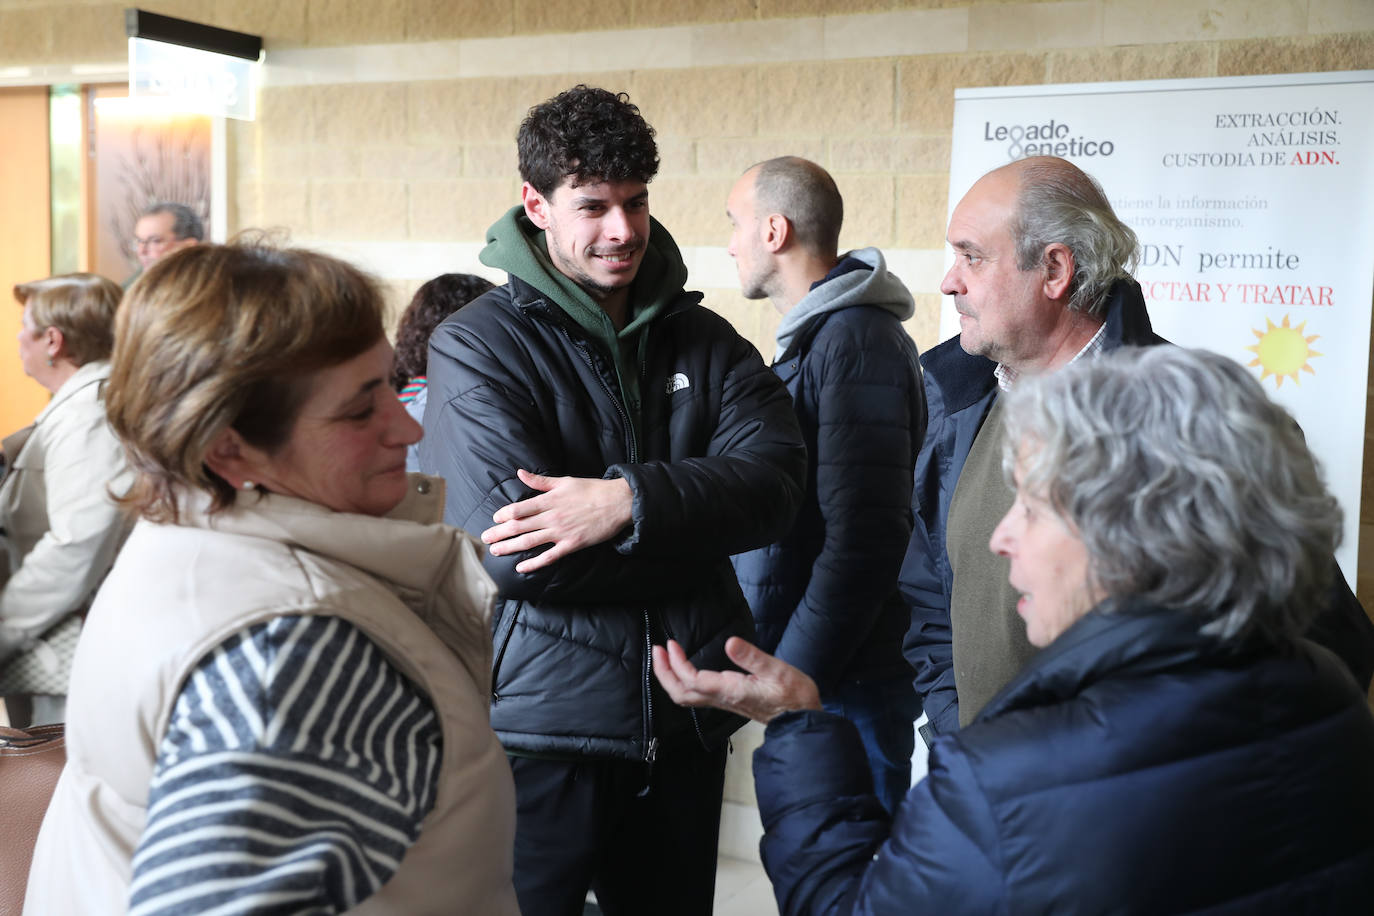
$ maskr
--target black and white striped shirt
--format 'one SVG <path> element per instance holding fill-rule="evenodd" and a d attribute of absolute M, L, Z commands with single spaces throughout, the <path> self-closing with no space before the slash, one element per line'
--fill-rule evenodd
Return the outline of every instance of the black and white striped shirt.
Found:
<path fill-rule="evenodd" d="M 392 876 L 434 802 L 441 759 L 441 727 L 430 703 L 357 628 L 337 617 L 285 616 L 238 632 L 205 657 L 183 687 L 160 748 L 148 803 L 148 819 L 133 861 L 130 914 L 335 913 L 360 903 Z"/>

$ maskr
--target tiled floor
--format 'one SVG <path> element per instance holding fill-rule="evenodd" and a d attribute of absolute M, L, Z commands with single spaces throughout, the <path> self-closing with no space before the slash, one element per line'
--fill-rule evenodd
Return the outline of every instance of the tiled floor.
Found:
<path fill-rule="evenodd" d="M 714 916 L 777 916 L 778 912 L 771 885 L 760 864 L 722 857 L 718 862 Z"/>
<path fill-rule="evenodd" d="M 771 886 L 761 865 L 722 856 L 718 861 L 714 907 L 714 916 L 777 916 L 778 912 Z M 601 912 L 590 899 L 583 916 L 600 916 Z"/>

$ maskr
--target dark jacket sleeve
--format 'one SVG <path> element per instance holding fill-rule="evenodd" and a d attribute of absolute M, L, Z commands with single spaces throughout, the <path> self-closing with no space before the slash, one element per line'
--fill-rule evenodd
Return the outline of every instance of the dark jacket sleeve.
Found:
<path fill-rule="evenodd" d="M 899 589 L 912 617 L 902 651 L 914 671 L 914 685 L 926 711 L 930 730 L 936 734 L 951 733 L 959 729 L 958 704 L 952 662 L 952 629 L 950 617 L 948 578 L 941 502 L 942 474 L 947 474 L 956 433 L 953 419 L 948 417 L 940 390 L 928 371 L 923 378 L 929 413 L 927 433 L 916 462 L 912 508 L 915 521 L 899 576 Z"/>
<path fill-rule="evenodd" d="M 942 754 L 932 755 L 932 773 L 909 792 L 893 822 L 872 793 L 871 780 L 857 731 L 849 721 L 825 713 L 803 712 L 781 715 L 768 726 L 765 743 L 754 755 L 754 770 L 759 807 L 765 830 L 760 850 L 782 914 L 996 913 L 1004 878 L 992 858 L 998 847 L 995 821 L 963 754 L 941 743 Z"/>
<path fill-rule="evenodd" d="M 789 394 L 777 376 L 764 364 L 756 349 L 718 317 L 707 316 L 726 351 L 727 368 L 716 384 L 720 385 L 718 415 L 704 455 L 674 460 L 612 465 L 606 474 L 626 478 L 634 494 L 632 529 L 615 547 L 623 554 L 634 557 L 677 557 L 696 552 L 714 560 L 776 541 L 789 530 L 801 502 L 806 472 L 806 452 Z"/>
<path fill-rule="evenodd" d="M 1361 690 L 1367 694 L 1374 674 L 1374 624 L 1350 588 L 1340 569 L 1333 560 L 1333 577 L 1325 604 L 1309 627 L 1306 637 L 1336 653 L 1350 670 Z"/>
<path fill-rule="evenodd" d="M 880 316 L 891 328 L 867 326 L 873 315 L 857 315 L 857 326 L 831 319 L 817 335 L 805 365 L 817 367 L 817 378 L 803 380 L 803 385 L 815 392 L 817 429 L 814 484 L 823 528 L 822 544 L 800 602 L 792 612 L 775 654 L 809 674 L 826 693 L 863 643 L 893 592 L 912 529 L 911 502 L 913 462 L 925 431 L 925 403 L 914 349 L 883 329 L 904 335 L 894 318 Z"/>
<path fill-rule="evenodd" d="M 959 714 L 952 659 L 952 629 L 947 596 L 932 553 L 935 548 L 925 527 L 918 521 L 914 528 L 901 571 L 899 586 L 912 618 L 903 645 L 904 656 L 915 672 L 913 682 L 927 716 L 930 730 L 936 735 L 953 733 L 959 729 Z"/>
<path fill-rule="evenodd" d="M 550 441 L 529 390 L 481 335 L 444 323 L 432 335 L 427 370 L 429 388 L 424 418 L 425 434 L 419 449 L 421 470 L 446 478 L 445 522 L 477 536 L 493 524 L 492 516 L 503 506 L 536 495 L 515 477 L 518 468 L 541 474 L 563 474 L 557 443 Z M 533 573 L 518 573 L 514 566 L 546 548 L 500 557 L 484 556 L 484 566 L 504 598 L 548 601 L 614 603 L 652 600 L 675 595 L 703 570 L 683 557 L 633 559 L 618 554 L 610 543 L 584 549 Z"/>

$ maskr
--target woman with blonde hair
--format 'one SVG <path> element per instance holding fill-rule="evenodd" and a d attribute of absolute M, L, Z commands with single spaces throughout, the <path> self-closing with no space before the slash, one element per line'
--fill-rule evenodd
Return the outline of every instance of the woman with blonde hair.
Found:
<path fill-rule="evenodd" d="M 473 539 L 442 524 L 443 482 L 404 472 L 406 448 L 422 434 L 388 385 L 393 353 L 383 334 L 381 297 L 373 281 L 345 263 L 311 251 L 204 244 L 177 253 L 153 265 L 130 290 L 118 317 L 108 413 L 137 473 L 126 503 L 141 517 L 92 608 L 74 668 L 68 727 L 68 761 L 43 824 L 30 874 L 27 913 L 316 912 L 513 914 L 518 910 L 511 885 L 514 803 L 509 765 L 488 724 L 489 614 L 494 592 Z"/>
<path fill-rule="evenodd" d="M 111 496 L 128 487 L 128 472 L 121 448 L 106 420 L 103 388 L 109 375 L 114 316 L 122 293 L 116 284 L 95 274 L 73 273 L 15 285 L 13 294 L 24 310 L 18 341 L 22 368 L 53 396 L 32 425 L 4 439 L 5 473 L 0 488 L 0 527 L 6 558 L 0 565 L 0 690 L 12 725 L 61 723 L 72 659 L 85 611 L 115 555 L 127 527 Z"/>

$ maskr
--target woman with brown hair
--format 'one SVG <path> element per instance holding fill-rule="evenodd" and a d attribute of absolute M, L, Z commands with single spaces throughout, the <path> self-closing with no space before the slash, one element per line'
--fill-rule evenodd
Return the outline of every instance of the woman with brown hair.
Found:
<path fill-rule="evenodd" d="M 72 659 L 84 612 L 114 558 L 127 527 L 109 492 L 122 493 L 129 479 L 123 453 L 105 418 L 103 387 L 109 375 L 114 315 L 122 293 L 116 284 L 95 274 L 77 272 L 16 285 L 13 292 L 24 311 L 18 342 L 22 369 L 53 395 L 33 424 L 5 439 L 6 469 L 0 488 L 0 527 L 6 558 L 0 565 L 0 688 L 12 726 L 62 722 Z"/>
<path fill-rule="evenodd" d="M 217 912 L 516 913 L 511 883 L 514 804 L 509 766 L 488 724 L 489 614 L 494 592 L 472 538 L 441 524 L 443 481 L 405 474 L 405 449 L 421 435 L 388 384 L 393 356 L 383 333 L 381 298 L 373 282 L 346 263 L 304 250 L 208 245 L 183 250 L 154 265 L 131 289 L 118 317 L 108 412 L 138 476 L 125 502 L 141 517 L 93 607 L 74 669 L 68 729 L 68 761 L 43 824 L 30 875 L 26 913 Z"/>
<path fill-rule="evenodd" d="M 427 368 L 429 340 L 435 328 L 448 316 L 494 286 L 491 282 L 472 274 L 445 273 L 429 280 L 418 289 L 402 316 L 397 329 L 392 383 L 407 411 L 417 422 L 422 421 L 427 399 Z M 420 470 L 416 446 L 410 446 L 407 458 L 407 469 L 414 472 Z"/>

